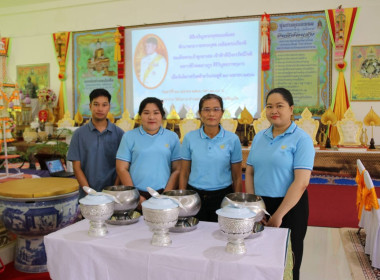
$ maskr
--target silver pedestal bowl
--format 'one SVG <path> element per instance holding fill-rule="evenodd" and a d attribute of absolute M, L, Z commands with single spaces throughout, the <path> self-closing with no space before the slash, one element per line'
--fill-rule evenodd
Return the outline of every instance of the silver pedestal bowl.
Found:
<path fill-rule="evenodd" d="M 153 235 L 151 240 L 151 244 L 155 246 L 169 246 L 172 242 L 169 235 L 169 228 L 174 227 L 178 220 L 179 207 L 176 203 L 171 200 L 167 198 L 156 198 L 152 197 L 142 203 L 142 208 L 144 219 L 146 223 L 149 227 L 152 232 L 153 230 Z"/>
<path fill-rule="evenodd" d="M 265 229 L 264 228 L 261 224 L 260 221 L 264 218 L 265 214 L 265 208 L 266 210 L 265 204 L 263 200 L 260 196 L 255 195 L 246 193 L 237 192 L 235 193 L 231 193 L 227 195 L 226 196 L 223 200 L 221 204 L 222 208 L 228 205 L 229 203 L 226 197 L 235 203 L 241 206 L 241 207 L 245 207 L 256 213 L 255 220 L 255 224 L 253 228 L 253 233 L 259 232 Z"/>
<path fill-rule="evenodd" d="M 173 197 L 177 199 L 181 202 L 185 209 L 180 208 L 179 211 L 178 221 L 175 226 L 170 229 L 170 231 L 175 232 L 186 232 L 191 231 L 196 229 L 199 221 L 194 216 L 199 212 L 201 205 L 201 201 L 199 196 L 197 192 L 193 190 L 170 190 L 172 191 L 167 191 L 162 194 Z"/>
<path fill-rule="evenodd" d="M 134 211 L 139 203 L 140 196 L 138 191 L 135 187 L 131 186 L 117 185 L 109 186 L 104 188 L 102 192 L 115 196 L 121 203 L 115 203 L 114 212 L 111 218 L 105 222 L 116 225 L 126 225 L 138 222 L 140 216 L 138 212 Z"/>
<path fill-rule="evenodd" d="M 80 200 L 80 209 L 82 214 L 86 219 L 90 220 L 90 227 L 88 232 L 89 236 L 99 237 L 104 236 L 108 233 L 107 227 L 106 226 L 105 221 L 111 217 L 114 211 L 114 207 L 115 203 L 110 198 L 105 196 L 100 196 L 88 195 Z"/>
<path fill-rule="evenodd" d="M 246 249 L 244 239 L 250 235 L 255 222 L 255 214 L 246 208 L 235 208 L 229 205 L 218 210 L 217 209 L 218 218 L 218 222 L 222 233 L 227 237 L 228 241 L 225 251 L 232 254 L 246 254 Z"/>

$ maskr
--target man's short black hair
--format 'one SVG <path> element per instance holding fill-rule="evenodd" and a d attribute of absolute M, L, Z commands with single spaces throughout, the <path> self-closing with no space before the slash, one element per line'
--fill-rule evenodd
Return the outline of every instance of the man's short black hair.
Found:
<path fill-rule="evenodd" d="M 100 88 L 99 89 L 95 89 L 91 92 L 89 96 L 90 100 L 90 103 L 96 98 L 100 96 L 103 96 L 108 98 L 109 104 L 111 101 L 111 97 L 110 93 L 107 90 Z"/>

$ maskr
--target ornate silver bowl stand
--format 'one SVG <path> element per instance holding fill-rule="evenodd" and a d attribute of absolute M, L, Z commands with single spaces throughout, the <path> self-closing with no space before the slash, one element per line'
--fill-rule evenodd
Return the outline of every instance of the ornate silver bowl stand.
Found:
<path fill-rule="evenodd" d="M 105 204 L 94 205 L 80 204 L 80 209 L 82 214 L 86 219 L 90 220 L 90 227 L 88 232 L 89 236 L 99 237 L 104 236 L 108 233 L 107 227 L 105 221 L 111 217 L 114 211 L 114 202 L 110 202 Z"/>
<path fill-rule="evenodd" d="M 225 249 L 228 253 L 235 254 L 246 254 L 246 249 L 244 239 L 252 233 L 252 229 L 255 222 L 253 218 L 243 218 L 245 219 L 223 217 L 223 216 L 218 215 L 218 222 L 220 226 L 222 233 L 227 236 L 228 242 Z"/>
<path fill-rule="evenodd" d="M 144 219 L 146 223 L 149 227 L 152 232 L 153 230 L 153 235 L 151 240 L 151 244 L 155 246 L 167 246 L 171 245 L 172 241 L 169 235 L 169 228 L 174 227 L 178 221 L 179 207 L 168 209 L 151 209 L 143 206 L 142 209 L 143 211 Z"/>

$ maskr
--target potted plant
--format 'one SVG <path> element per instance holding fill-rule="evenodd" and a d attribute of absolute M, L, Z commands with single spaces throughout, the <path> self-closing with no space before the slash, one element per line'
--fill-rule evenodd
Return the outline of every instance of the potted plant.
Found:
<path fill-rule="evenodd" d="M 35 145 L 28 148 L 26 152 L 27 157 L 32 164 L 33 158 L 37 159 L 40 165 L 41 169 L 47 169 L 46 167 L 45 160 L 56 158 L 61 158 L 62 160 L 66 160 L 66 156 L 68 151 L 69 146 L 66 142 L 61 140 L 65 136 L 72 135 L 72 130 L 63 128 L 59 130 L 57 134 L 52 138 L 40 143 L 36 143 Z"/>

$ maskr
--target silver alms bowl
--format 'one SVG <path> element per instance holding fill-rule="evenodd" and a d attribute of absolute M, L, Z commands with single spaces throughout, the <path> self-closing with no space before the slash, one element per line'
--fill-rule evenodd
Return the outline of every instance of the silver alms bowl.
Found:
<path fill-rule="evenodd" d="M 178 220 L 179 208 L 180 207 L 173 202 L 168 199 L 164 199 L 150 198 L 150 199 L 142 203 L 142 209 L 145 222 L 153 233 L 151 244 L 155 246 L 169 246 L 172 242 L 169 235 L 169 228 L 174 227 Z M 153 201 L 155 203 L 150 203 Z"/>
<path fill-rule="evenodd" d="M 226 248 L 226 252 L 234 254 L 245 254 L 246 250 L 244 240 L 247 237 L 251 234 L 255 222 L 254 217 L 250 218 L 241 218 L 243 219 L 235 218 L 231 218 L 218 215 L 218 222 L 222 233 L 227 236 L 228 242 Z"/>
<path fill-rule="evenodd" d="M 265 214 L 264 210 L 266 209 L 265 204 L 263 200 L 260 196 L 255 195 L 246 193 L 237 192 L 235 193 L 231 193 L 225 196 L 227 197 L 234 202 L 240 205 L 250 209 L 252 211 L 256 213 L 255 220 L 256 222 L 260 222 L 263 218 Z M 222 208 L 228 205 L 229 203 L 226 198 L 224 198 L 221 204 L 221 208 Z"/>
<path fill-rule="evenodd" d="M 126 212 L 130 210 L 134 210 L 137 206 L 138 205 L 140 196 L 138 191 L 135 187 L 131 186 L 117 185 L 113 185 L 115 186 L 109 186 L 104 188 L 103 191 L 105 193 L 110 194 L 116 197 L 121 203 L 115 203 L 115 207 L 114 210 L 116 214 L 118 213 L 122 213 Z"/>
<path fill-rule="evenodd" d="M 167 191 L 163 193 L 164 195 L 171 196 L 177 199 L 181 202 L 185 209 L 180 208 L 179 213 L 179 218 L 185 218 L 194 216 L 199 212 L 201 205 L 201 201 L 199 196 L 197 192 L 193 190 L 170 190 L 172 191 Z"/>
<path fill-rule="evenodd" d="M 100 236 L 105 236 L 108 232 L 105 222 L 107 220 L 111 217 L 114 211 L 114 207 L 115 203 L 113 201 L 103 204 L 99 204 L 95 205 L 85 204 L 80 203 L 80 207 L 81 213 L 86 219 L 90 220 L 90 227 L 88 233 L 91 236 L 99 237 Z"/>

